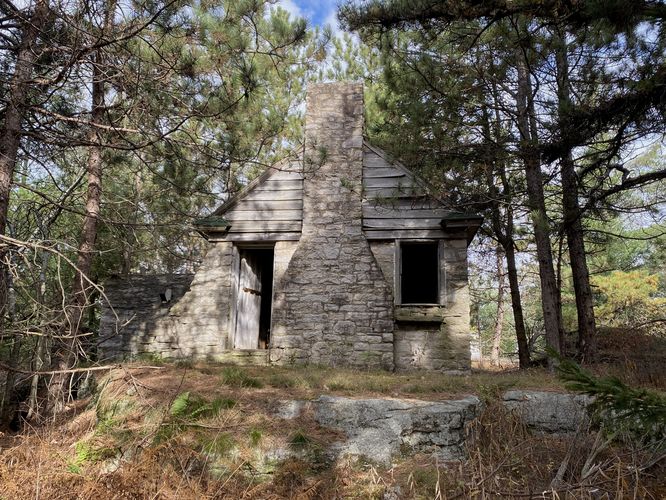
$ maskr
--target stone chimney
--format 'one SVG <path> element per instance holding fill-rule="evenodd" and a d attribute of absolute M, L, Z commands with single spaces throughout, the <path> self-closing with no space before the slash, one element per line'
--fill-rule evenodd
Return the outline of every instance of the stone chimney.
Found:
<path fill-rule="evenodd" d="M 391 288 L 387 284 L 362 231 L 363 103 L 363 85 L 358 83 L 310 84 L 307 97 L 304 167 L 303 224 L 301 238 L 285 272 L 275 289 L 271 338 L 271 358 L 276 362 L 320 363 L 335 366 L 393 367 L 393 301 Z"/>
<path fill-rule="evenodd" d="M 362 83 L 330 83 L 326 84 L 311 84 L 308 88 L 306 103 L 305 136 L 303 220 L 303 237 L 322 236 L 322 231 L 333 239 L 342 234 L 362 234 L 361 206 L 364 116 Z"/>

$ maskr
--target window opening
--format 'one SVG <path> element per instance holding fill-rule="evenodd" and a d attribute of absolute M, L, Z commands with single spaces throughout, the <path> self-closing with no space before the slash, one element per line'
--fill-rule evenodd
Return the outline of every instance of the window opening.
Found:
<path fill-rule="evenodd" d="M 401 304 L 439 304 L 439 269 L 438 242 L 402 242 L 401 247 Z"/>

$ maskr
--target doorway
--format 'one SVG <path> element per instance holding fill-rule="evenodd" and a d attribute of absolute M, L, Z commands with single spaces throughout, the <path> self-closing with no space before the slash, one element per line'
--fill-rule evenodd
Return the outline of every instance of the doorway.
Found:
<path fill-rule="evenodd" d="M 236 296 L 236 320 L 234 336 L 234 349 L 267 349 L 270 342 L 271 312 L 272 308 L 274 248 L 239 248 L 238 288 Z"/>

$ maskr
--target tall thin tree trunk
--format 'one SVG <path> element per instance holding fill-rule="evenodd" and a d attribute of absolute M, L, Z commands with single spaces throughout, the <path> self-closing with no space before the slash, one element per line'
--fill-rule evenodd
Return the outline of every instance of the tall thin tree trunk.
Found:
<path fill-rule="evenodd" d="M 42 316 L 46 298 L 46 293 L 47 281 L 46 272 L 50 258 L 50 253 L 43 250 L 41 252 L 41 264 L 37 294 L 37 318 Z M 48 366 L 48 362 L 47 358 L 49 351 L 50 338 L 43 334 L 38 337 L 36 348 L 33 354 L 32 369 L 37 372 L 42 370 L 44 366 Z M 30 393 L 28 403 L 28 411 L 27 420 L 34 420 L 39 414 L 39 388 L 40 376 L 34 373 L 31 378 Z"/>
<path fill-rule="evenodd" d="M 495 320 L 492 349 L 491 354 L 491 361 L 494 366 L 500 366 L 500 354 L 504 319 L 505 315 L 504 299 L 505 285 L 504 261 L 500 245 L 498 244 L 496 248 L 497 274 L 498 281 L 497 310 L 497 314 Z"/>
<path fill-rule="evenodd" d="M 521 136 L 521 154 L 524 164 L 527 185 L 528 205 L 533 225 L 537 252 L 541 289 L 542 308 L 544 319 L 544 325 L 547 345 L 557 352 L 561 352 L 562 333 L 561 320 L 561 311 L 559 305 L 559 291 L 556 284 L 550 236 L 550 226 L 546 209 L 538 147 L 538 135 L 536 127 L 536 120 L 532 98 L 532 87 L 531 78 L 523 58 L 523 53 L 519 53 L 517 66 L 518 86 L 516 99 L 517 105 L 518 125 Z"/>
<path fill-rule="evenodd" d="M 0 421 L 5 426 L 10 423 L 13 418 L 15 412 L 14 397 L 14 389 L 16 378 L 16 372 L 9 369 L 6 374 L 4 392 L 2 402 L 2 412 L 0 415 Z M 5 279 L 7 284 L 7 308 L 9 323 L 13 324 L 16 312 L 16 292 L 14 286 L 14 280 L 9 268 Z M 22 335 L 19 331 L 13 334 L 9 357 L 11 361 L 10 368 L 18 367 L 22 340 Z"/>
<path fill-rule="evenodd" d="M 22 126 L 29 103 L 29 93 L 35 63 L 38 56 L 38 52 L 36 47 L 41 28 L 45 25 L 49 12 L 49 4 L 47 0 L 37 0 L 34 12 L 26 22 L 19 47 L 14 71 L 7 96 L 8 100 L 4 115 L 4 121 L 0 137 L 0 234 L 4 234 L 6 228 L 10 193 L 22 132 Z M 4 307 L 5 301 L 0 305 Z"/>
<path fill-rule="evenodd" d="M 584 359 L 591 357 L 595 350 L 596 328 L 593 297 L 589 277 L 583 234 L 584 234 L 578 197 L 578 183 L 572 154 L 570 150 L 564 152 L 560 160 L 563 200 L 564 229 L 566 234 L 576 302 L 578 325 L 578 353 Z M 561 116 L 571 104 L 568 60 L 566 40 L 560 35 L 560 43 L 556 54 L 559 112 Z"/>
<path fill-rule="evenodd" d="M 37 0 L 33 14 L 25 21 L 13 74 L 7 94 L 7 103 L 4 113 L 4 118 L 0 132 L 0 235 L 4 235 L 7 227 L 10 196 L 22 134 L 22 128 L 30 98 L 31 80 L 38 55 L 37 44 L 42 27 L 46 24 L 49 13 L 49 4 L 47 0 Z M 7 374 L 2 408 L 0 408 L 0 425 L 6 426 L 11 416 L 9 410 L 11 393 L 13 393 L 14 373 L 10 370 L 18 365 L 19 339 L 15 338 L 6 363 L 10 368 Z M 9 269 L 6 261 L 7 255 L 5 251 L 0 251 L 0 337 L 4 338 L 5 327 L 4 323 L 7 310 Z"/>
<path fill-rule="evenodd" d="M 74 366 L 81 351 L 79 336 L 84 311 L 89 301 L 90 285 L 88 281 L 92 267 L 101 204 L 102 184 L 102 143 L 99 130 L 91 125 L 88 138 L 90 143 L 87 170 L 88 183 L 85 214 L 77 258 L 77 265 L 71 287 L 69 303 L 66 312 L 64 333 L 67 339 L 59 344 L 53 358 L 53 370 L 68 370 Z M 104 87 L 101 51 L 98 51 L 91 61 L 92 69 L 92 95 L 91 122 L 102 124 L 105 118 Z M 49 385 L 49 409 L 54 414 L 61 412 L 65 405 L 69 394 L 70 374 L 54 374 Z"/>
<path fill-rule="evenodd" d="M 507 277 L 508 277 L 514 323 L 518 348 L 519 362 L 519 367 L 524 370 L 530 366 L 530 350 L 527 337 L 522 305 L 521 299 L 514 244 L 511 237 L 506 245 L 502 244 L 507 266 Z M 513 217 L 507 219 L 507 231 L 510 226 L 513 232 Z"/>
<path fill-rule="evenodd" d="M 502 190 L 502 197 L 506 206 L 503 223 L 501 222 L 499 202 L 492 203 L 493 215 L 493 229 L 504 252 L 506 264 L 518 351 L 520 369 L 527 369 L 530 365 L 530 351 L 526 333 L 516 261 L 514 237 L 513 188 L 507 176 L 506 162 L 498 162 L 497 174 L 501 182 Z M 495 113 L 494 124 L 495 141 L 499 144 L 503 142 L 501 125 L 499 92 L 495 80 L 491 86 Z M 493 182 L 493 192 L 496 192 Z"/>

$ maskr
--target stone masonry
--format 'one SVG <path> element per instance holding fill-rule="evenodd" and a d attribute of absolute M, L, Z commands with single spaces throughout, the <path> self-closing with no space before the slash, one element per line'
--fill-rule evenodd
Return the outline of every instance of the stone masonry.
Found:
<path fill-rule="evenodd" d="M 277 363 L 315 363 L 319 364 L 393 368 L 393 346 L 392 293 L 362 231 L 363 90 L 361 84 L 310 85 L 307 98 L 305 169 L 302 236 L 282 280 L 275 283 L 271 360 Z"/>
<path fill-rule="evenodd" d="M 395 367 L 402 370 L 417 369 L 443 370 L 457 372 L 469 370 L 471 366 L 469 315 L 469 301 L 467 263 L 467 245 L 465 239 L 440 239 L 440 274 L 442 278 L 440 284 L 440 300 L 443 307 L 442 321 L 429 323 L 419 322 L 397 321 L 395 332 Z"/>
<path fill-rule="evenodd" d="M 124 358 L 150 353 L 169 358 L 190 357 L 237 361 L 245 356 L 252 362 L 283 364 L 313 364 L 406 370 L 419 369 L 460 372 L 470 369 L 469 303 L 467 265 L 468 226 L 461 225 L 444 229 L 439 224 L 424 233 L 400 230 L 416 220 L 411 207 L 396 209 L 405 225 L 372 238 L 364 227 L 364 196 L 367 210 L 368 180 L 378 178 L 363 171 L 372 168 L 383 176 L 407 178 L 390 160 L 368 149 L 363 137 L 363 87 L 361 83 L 311 84 L 308 88 L 302 185 L 290 178 L 272 179 L 270 189 L 262 191 L 253 206 L 270 207 L 261 213 L 246 208 L 262 225 L 261 230 L 230 234 L 218 230 L 211 236 L 208 250 L 194 277 L 186 275 L 132 276 L 112 279 L 104 285 L 110 306 L 104 303 L 100 328 L 99 359 Z M 234 326 L 237 322 L 240 256 L 243 249 L 254 247 L 274 249 L 271 323 L 269 349 L 233 350 Z M 438 241 L 439 275 L 439 296 L 434 304 L 399 304 L 393 299 L 399 295 L 401 244 L 414 241 Z M 264 230 L 286 212 L 300 212 L 302 195 L 302 226 L 299 238 L 298 223 L 291 220 L 290 234 Z M 239 199 L 250 199 L 256 184 L 249 186 Z"/>
<path fill-rule="evenodd" d="M 150 276 L 138 275 L 110 278 L 104 285 L 105 295 L 109 302 L 114 305 L 113 309 L 108 307 L 108 303 L 104 300 L 100 325 L 100 341 L 98 347 L 98 356 L 100 360 L 129 357 L 152 351 L 157 346 L 154 342 L 157 323 L 169 314 L 169 308 L 181 298 L 189 288 L 193 278 L 192 274 L 182 275 L 163 274 Z M 171 300 L 166 301 L 167 290 Z"/>
<path fill-rule="evenodd" d="M 187 275 L 135 276 L 125 279 L 119 278 L 104 285 L 106 293 L 118 316 L 118 322 L 107 304 L 103 306 L 98 352 L 100 359 L 134 356 L 149 353 L 167 358 L 178 357 L 214 357 L 228 348 L 231 291 L 232 243 L 222 242 L 211 246 L 195 276 Z M 162 303 L 160 294 L 171 288 L 172 297 L 168 303 Z"/>

